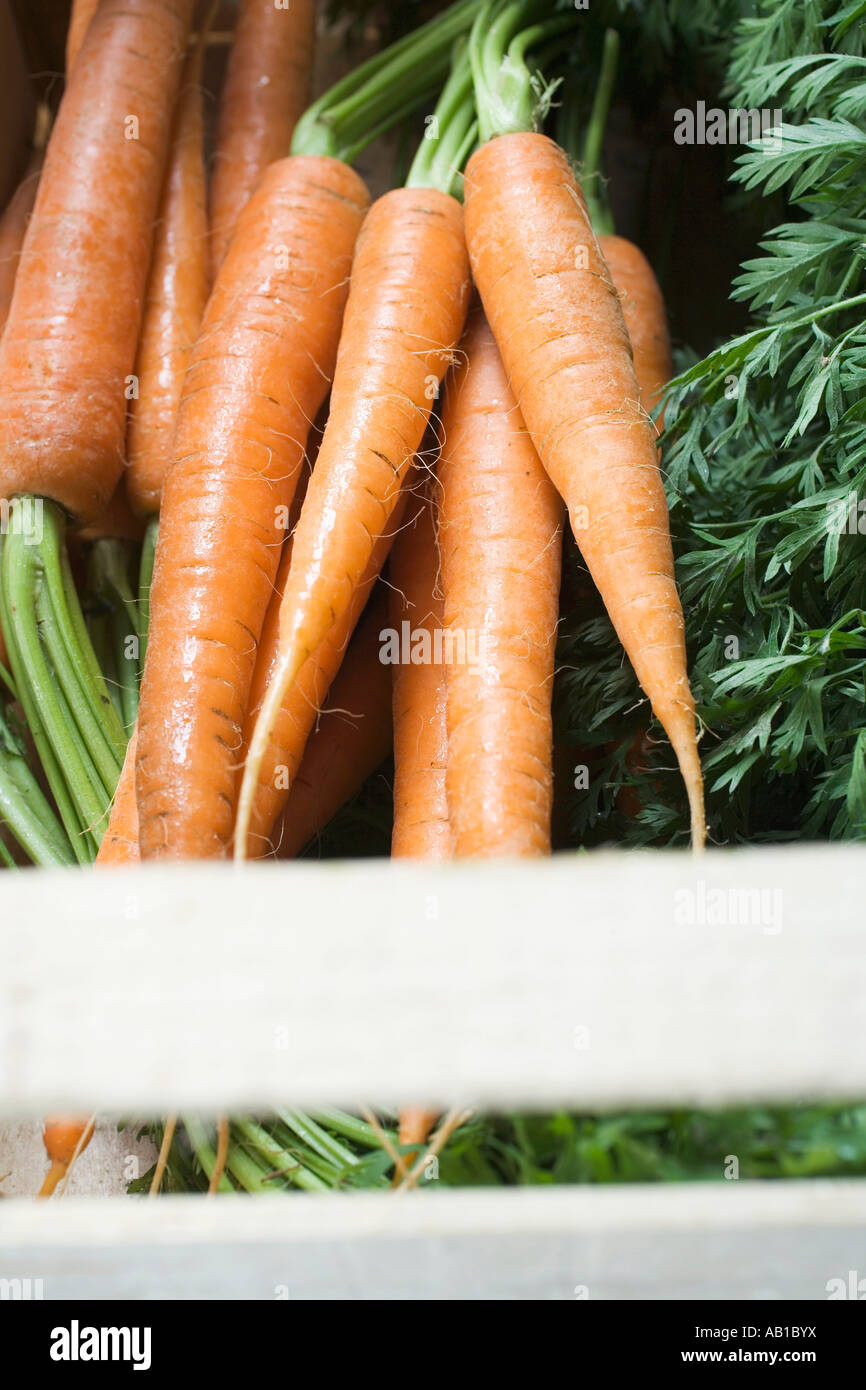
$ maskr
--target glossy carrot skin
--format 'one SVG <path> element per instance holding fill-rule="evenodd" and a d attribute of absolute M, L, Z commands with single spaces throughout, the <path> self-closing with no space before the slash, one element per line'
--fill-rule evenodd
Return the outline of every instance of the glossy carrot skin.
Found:
<path fill-rule="evenodd" d="M 23 246 L 12 305 L 0 346 L 0 496 L 35 494 L 51 498 L 83 524 L 97 519 L 106 506 L 122 471 L 127 379 L 132 374 L 159 191 L 167 156 L 171 120 L 191 14 L 192 0 L 101 0 L 71 73 L 48 145 L 36 201 Z"/>
<path fill-rule="evenodd" d="M 452 851 L 457 857 L 529 856 L 549 853 L 553 787 L 553 735 L 551 707 L 559 604 L 562 504 L 539 459 L 511 391 L 493 336 L 480 310 L 473 315 L 462 344 L 461 364 L 448 383 L 443 418 L 443 443 L 439 466 L 439 532 L 445 624 L 456 640 L 445 669 L 448 749 L 446 785 Z"/>
<path fill-rule="evenodd" d="M 344 804 L 350 800 L 390 753 L 392 744 L 391 685 L 389 668 L 380 661 L 380 632 L 387 624 L 387 601 L 382 587 L 371 599 L 355 633 L 311 733 L 285 806 L 273 834 L 278 859 L 293 859 L 329 823 Z"/>
<path fill-rule="evenodd" d="M 390 551 L 394 537 L 398 535 L 407 499 L 400 497 L 386 533 L 377 539 L 365 570 L 344 612 L 303 666 L 295 683 L 286 693 L 267 746 L 250 822 L 249 839 L 253 858 L 268 853 L 278 842 L 277 821 L 287 802 L 317 716 L 342 665 L 352 635 Z M 282 602 L 294 558 L 292 541 L 284 553 L 274 595 L 266 618 L 250 697 L 245 742 L 249 747 L 268 687 L 279 662 Z"/>
<path fill-rule="evenodd" d="M 422 439 L 432 403 L 462 329 L 469 297 L 469 276 L 461 207 L 453 198 L 432 189 L 404 188 L 385 194 L 372 208 L 359 239 L 324 438 L 294 540 L 293 559 L 281 611 L 281 653 L 249 751 L 239 805 L 236 853 L 242 857 L 248 848 L 245 832 L 254 802 L 270 775 L 262 760 L 279 707 L 307 659 L 313 654 L 345 611 L 365 571 L 378 536 L 386 533 L 403 481 Z"/>
<path fill-rule="evenodd" d="M 138 394 L 130 403 L 127 437 L 126 490 L 133 509 L 142 516 L 159 510 L 163 484 L 172 458 L 173 438 L 185 371 L 202 319 L 209 291 L 206 194 L 201 83 L 202 49 L 198 44 L 187 60 L 173 129 L 168 166 L 161 197 L 135 369 Z"/>
<path fill-rule="evenodd" d="M 242 0 L 221 98 L 211 190 L 211 237 L 210 266 L 211 280 L 215 280 L 242 210 L 269 163 L 288 155 L 295 125 L 310 101 L 315 26 L 315 0 L 291 0 L 291 4 L 276 6 L 273 0 Z"/>
<path fill-rule="evenodd" d="M 547 137 L 535 134 L 501 135 L 480 148 L 469 161 L 465 180 L 467 237 L 476 283 L 521 412 L 546 470 L 566 503 L 578 545 L 636 674 L 677 754 L 689 797 L 694 842 L 699 848 L 705 837 L 702 783 L 696 740 L 694 702 L 688 683 L 682 610 L 675 582 L 667 505 L 658 464 L 654 433 L 639 400 L 639 391 L 619 299 L 593 233 L 583 197 L 565 154 Z"/>
<path fill-rule="evenodd" d="M 110 811 L 109 822 L 95 861 L 98 866 L 138 863 L 140 859 L 137 808 L 135 794 L 135 763 L 137 744 L 137 726 L 132 733 Z"/>
<path fill-rule="evenodd" d="M 276 577 L 287 512 L 304 458 L 308 432 L 333 373 L 354 245 L 368 201 L 363 183 L 345 164 L 329 158 L 299 156 L 272 165 L 246 209 L 214 290 L 186 373 L 175 438 L 175 459 L 165 486 L 151 598 L 151 628 L 141 694 L 136 782 L 142 857 L 223 857 L 231 844 L 244 723 L 260 634 Z"/>
<path fill-rule="evenodd" d="M 446 674 L 443 664 L 398 663 L 392 666 L 394 757 L 394 820 L 391 856 L 439 860 L 447 858 L 450 851 L 446 781 L 447 745 L 446 718 Z M 402 623 L 408 623 L 411 634 L 433 633 L 443 628 L 443 605 L 432 498 L 426 490 L 418 498 L 412 494 L 408 515 L 414 519 L 402 530 L 395 543 L 390 568 L 391 599 L 390 612 L 392 630 L 402 633 Z"/>
<path fill-rule="evenodd" d="M 631 346 L 642 408 L 648 413 L 652 412 L 673 374 L 672 352 L 664 300 L 656 277 L 647 259 L 635 244 L 617 235 L 605 235 L 599 238 L 599 244 L 617 291 Z M 659 419 L 659 429 L 663 428 L 663 419 Z"/>

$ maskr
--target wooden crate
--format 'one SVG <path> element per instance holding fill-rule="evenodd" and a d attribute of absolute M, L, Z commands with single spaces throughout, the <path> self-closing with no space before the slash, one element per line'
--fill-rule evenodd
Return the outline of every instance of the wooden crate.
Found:
<path fill-rule="evenodd" d="M 60 1108 L 114 1114 L 266 1109 L 282 1104 L 392 1105 L 401 1099 L 502 1108 L 610 1108 L 866 1097 L 866 916 L 861 905 L 866 853 L 861 847 L 800 846 L 706 854 L 565 854 L 545 863 L 427 866 L 384 862 L 159 868 L 84 875 L 74 871 L 4 875 L 0 945 L 0 1115 L 20 1120 Z M 437 1192 L 434 1180 L 417 1193 L 144 1201 L 73 1198 L 41 1205 L 10 1198 L 0 1203 L 0 1278 L 42 1277 L 45 1296 L 450 1298 L 825 1297 L 828 1281 L 866 1268 L 866 1181 L 737 1182 L 648 1187 Z M 81 1159 L 78 1187 L 86 1191 L 88 1164 L 105 1174 L 98 1147 Z M 118 1191 L 130 1147 L 116 1149 Z"/>

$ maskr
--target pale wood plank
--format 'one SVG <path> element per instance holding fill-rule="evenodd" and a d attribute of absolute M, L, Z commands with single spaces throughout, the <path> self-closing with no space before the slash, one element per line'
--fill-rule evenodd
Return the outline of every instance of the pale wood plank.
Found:
<path fill-rule="evenodd" d="M 4 1203 L 0 1228 L 0 1278 L 43 1278 L 45 1298 L 408 1299 L 555 1299 L 826 1299 L 828 1281 L 862 1268 L 866 1231 L 866 1181 L 778 1183 L 729 1183 L 664 1186 L 423 1192 L 406 1198 L 391 1194 L 293 1195 L 280 1200 L 167 1198 L 156 1201 L 73 1201 L 43 1206 L 18 1202 Z"/>
<path fill-rule="evenodd" d="M 423 866 L 384 863 L 247 867 L 201 866 L 85 874 L 80 871 L 3 875 L 0 945 L 0 1112 L 19 1117 L 59 1108 L 146 1113 L 187 1106 L 267 1109 L 277 1103 L 389 1104 L 404 1098 L 496 1105 L 610 1107 L 662 1102 L 691 1103 L 866 1095 L 866 914 L 863 909 L 866 851 L 861 847 L 795 847 L 689 856 L 668 854 L 559 856 L 549 863 Z M 764 922 L 721 925 L 681 920 L 685 894 L 753 890 L 767 895 Z"/>

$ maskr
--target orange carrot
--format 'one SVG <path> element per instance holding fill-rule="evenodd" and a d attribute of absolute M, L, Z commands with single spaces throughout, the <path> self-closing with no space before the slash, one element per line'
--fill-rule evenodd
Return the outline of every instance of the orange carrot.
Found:
<path fill-rule="evenodd" d="M 666 311 L 660 287 L 650 264 L 639 248 L 629 241 L 616 235 L 604 235 L 599 238 L 599 245 L 618 295 L 632 349 L 635 373 L 640 392 L 640 403 L 647 413 L 651 413 L 673 374 L 673 363 Z M 663 428 L 663 415 L 658 420 L 659 431 Z"/>
<path fill-rule="evenodd" d="M 327 707 L 320 710 L 286 804 L 272 836 L 280 859 L 294 858 L 318 834 L 388 756 L 392 745 L 391 686 L 389 669 L 380 661 L 380 632 L 386 625 L 387 606 L 383 587 L 370 600 L 327 697 Z"/>
<path fill-rule="evenodd" d="M 92 19 L 99 5 L 99 0 L 72 0 L 72 5 L 66 43 L 66 69 L 67 75 L 71 72 Z"/>
<path fill-rule="evenodd" d="M 144 530 L 145 524 L 141 517 L 137 516 L 131 509 L 124 486 L 121 480 L 100 517 L 88 525 L 78 529 L 74 533 L 75 539 L 81 541 L 93 541 L 107 536 L 136 540 L 141 540 Z"/>
<path fill-rule="evenodd" d="M 235 854 L 243 859 L 266 751 L 285 695 L 305 663 L 345 611 L 369 561 L 377 537 L 386 533 L 404 478 L 423 436 L 433 397 L 462 330 L 470 290 L 461 204 L 438 189 L 409 187 L 387 192 L 373 207 L 359 239 L 324 438 L 294 540 L 292 564 L 282 604 L 279 659 L 250 744 L 238 806 Z"/>
<path fill-rule="evenodd" d="M 171 118 L 193 0 L 103 0 L 90 25 L 67 86 L 48 145 L 35 205 L 24 241 L 12 304 L 0 346 L 0 497 L 34 494 L 53 499 L 83 523 L 97 519 L 107 504 L 122 470 L 126 380 L 133 368 L 154 219 L 167 152 Z"/>
<path fill-rule="evenodd" d="M 35 155 L 27 172 L 0 217 L 0 336 L 3 331 L 9 313 L 21 249 L 38 190 L 41 162 L 41 157 Z"/>
<path fill-rule="evenodd" d="M 396 660 L 392 667 L 394 736 L 394 816 L 392 856 L 439 860 L 449 856 L 449 831 L 446 792 L 446 683 L 443 663 Z M 392 589 L 391 628 L 400 635 L 400 657 L 411 654 L 411 643 L 416 642 L 416 654 L 422 654 L 423 634 L 428 634 L 431 651 L 435 633 L 443 628 L 443 609 L 432 502 L 425 488 L 420 509 L 396 540 L 389 573 Z"/>
<path fill-rule="evenodd" d="M 41 157 L 35 157 L 28 170 L 0 217 L 0 337 L 3 331 L 10 307 L 21 248 L 38 187 Z M 8 656 L 3 635 L 0 628 L 0 663 L 8 667 Z"/>
<path fill-rule="evenodd" d="M 135 797 L 135 763 L 137 743 L 137 727 L 133 727 L 121 773 L 114 795 L 107 828 L 96 857 L 96 865 L 112 865 L 126 863 L 135 863 L 140 860 L 137 807 Z"/>
<path fill-rule="evenodd" d="M 441 663 L 417 663 L 399 661 L 392 665 L 394 761 L 394 819 L 391 856 L 439 861 L 449 855 L 449 828 L 446 789 L 447 738 L 445 670 Z M 400 634 L 402 654 L 404 631 L 411 634 L 410 644 L 415 643 L 420 654 L 425 632 L 431 645 L 443 625 L 443 605 L 430 485 L 423 490 L 421 508 L 396 540 L 389 572 L 391 587 L 391 628 Z M 399 1139 L 401 1144 L 423 1144 L 439 1113 L 414 1106 L 399 1108 Z"/>
<path fill-rule="evenodd" d="M 273 0 L 241 0 L 240 11 L 221 98 L 210 202 L 211 240 L 211 279 L 215 280 L 243 207 L 269 163 L 288 155 L 295 124 L 309 103 L 315 27 L 315 0 L 291 0 L 291 4 L 276 5 Z"/>
<path fill-rule="evenodd" d="M 72 1117 L 47 1117 L 44 1124 L 43 1141 L 51 1166 L 37 1195 L 41 1198 L 49 1197 L 66 1174 L 73 1160 L 88 1144 L 93 1132 L 93 1120 L 82 1120 Z"/>
<path fill-rule="evenodd" d="M 492 333 L 480 309 L 473 314 L 462 345 L 465 359 L 448 384 L 442 422 L 444 438 L 438 471 L 440 487 L 439 533 L 445 625 L 452 639 L 445 668 L 448 746 L 446 785 L 452 852 L 459 857 L 549 854 L 553 786 L 551 705 L 560 582 L 562 505 L 534 449 L 511 391 Z"/>
<path fill-rule="evenodd" d="M 279 814 L 285 806 L 312 729 L 332 683 L 342 663 L 351 636 L 363 610 L 401 524 L 405 498 L 400 498 L 390 520 L 388 531 L 377 539 L 365 570 L 343 613 L 311 656 L 305 662 L 294 685 L 287 691 L 263 755 L 262 773 L 251 808 L 249 835 L 252 857 L 269 853 L 278 840 L 272 833 Z M 293 539 L 287 545 L 262 634 L 259 655 L 251 691 L 245 739 L 246 747 L 253 740 L 265 697 L 280 657 L 280 630 L 285 591 L 294 562 Z"/>
<path fill-rule="evenodd" d="M 186 366 L 201 323 L 208 295 L 207 232 L 201 79 L 203 45 L 200 37 L 187 61 L 173 129 L 168 167 L 162 193 L 135 367 L 138 395 L 131 400 L 127 436 L 128 465 L 125 482 L 132 507 L 141 515 L 157 512 L 171 457 L 174 429 Z"/>
<path fill-rule="evenodd" d="M 354 245 L 368 203 L 364 185 L 345 163 L 324 156 L 295 156 L 271 165 L 245 210 L 211 296 L 185 378 L 174 443 L 174 460 L 165 485 L 151 596 L 150 632 L 141 694 L 136 779 L 142 857 L 217 857 L 226 853 L 231 840 L 243 728 L 259 638 L 277 572 L 284 521 L 300 471 L 310 424 L 323 400 L 333 370 Z"/>
<path fill-rule="evenodd" d="M 676 753 L 688 793 L 694 845 L 703 846 L 705 835 L 702 781 L 696 741 L 694 701 L 688 683 L 682 611 L 675 581 L 668 515 L 652 429 L 639 404 L 639 391 L 618 296 L 592 230 L 583 197 L 565 153 L 548 137 L 530 132 L 498 135 L 473 154 L 466 171 L 466 231 L 475 278 L 515 396 L 543 464 L 566 504 L 578 544 L 629 659 Z"/>

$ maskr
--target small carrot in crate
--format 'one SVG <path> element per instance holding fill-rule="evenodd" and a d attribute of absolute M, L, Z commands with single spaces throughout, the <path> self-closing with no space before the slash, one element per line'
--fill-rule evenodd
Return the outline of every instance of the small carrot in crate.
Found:
<path fill-rule="evenodd" d="M 309 427 L 326 393 L 333 368 L 354 243 L 368 204 L 363 182 L 343 163 L 324 156 L 289 157 L 271 166 L 245 210 L 214 289 L 186 373 L 174 444 L 174 463 L 165 485 L 150 601 L 150 631 L 142 686 L 136 776 L 142 857 L 211 857 L 225 854 L 231 839 L 242 730 L 260 634 L 277 573 L 284 523 L 305 454 Z"/>
<path fill-rule="evenodd" d="M 94 521 L 104 509 L 121 474 L 126 407 L 125 381 L 132 372 L 155 215 L 167 152 L 171 117 L 192 5 L 190 0 L 102 0 L 71 72 L 49 141 L 35 204 L 23 246 L 13 302 L 0 345 L 0 496 L 28 494 L 51 498 L 81 522 Z"/>
<path fill-rule="evenodd" d="M 254 805 L 269 777 L 267 753 L 283 701 L 304 666 L 346 610 L 379 538 L 387 531 L 404 480 L 423 438 L 433 401 L 463 327 L 471 287 L 461 205 L 449 191 L 474 136 L 469 65 L 458 63 L 440 98 L 436 119 L 449 124 L 440 137 L 451 158 L 416 160 L 406 187 L 388 192 L 373 205 L 359 238 L 334 378 L 329 419 L 294 539 L 291 566 L 281 608 L 279 655 L 248 750 L 238 805 L 235 855 L 246 857 Z"/>
<path fill-rule="evenodd" d="M 96 858 L 96 865 L 110 865 L 139 862 L 140 858 L 138 830 L 138 818 L 135 794 L 135 763 L 137 743 L 137 728 L 133 728 L 112 804 L 107 828 Z"/>
<path fill-rule="evenodd" d="M 391 687 L 390 672 L 380 659 L 381 631 L 387 624 L 387 605 L 382 587 L 369 602 L 327 696 L 309 738 L 287 802 L 272 835 L 278 859 L 294 859 L 359 790 L 365 781 L 385 760 L 392 748 Z"/>
<path fill-rule="evenodd" d="M 171 461 L 174 431 L 184 375 L 202 320 L 209 288 L 201 74 L 205 32 L 203 28 L 185 67 L 172 134 L 170 154 L 161 197 L 135 367 L 136 393 L 131 401 L 127 431 L 127 469 L 124 484 L 133 509 L 143 516 L 159 510 L 163 484 Z"/>
<path fill-rule="evenodd" d="M 531 36 L 518 34 L 527 6 L 486 7 L 476 21 L 471 42 L 482 143 L 468 163 L 465 184 L 467 237 L 475 280 L 521 412 L 546 470 L 567 505 L 576 540 L 634 670 L 677 755 L 689 800 L 694 845 L 701 848 L 706 834 L 701 770 L 697 747 L 694 700 L 688 682 L 683 615 L 675 579 L 668 513 L 652 428 L 640 404 L 639 390 L 619 299 L 595 237 L 583 195 L 565 153 L 555 142 L 533 130 L 534 87 L 522 55 Z"/>
<path fill-rule="evenodd" d="M 94 1127 L 92 1118 L 84 1120 L 70 1117 L 50 1117 L 45 1120 L 43 1134 L 44 1145 L 51 1165 L 38 1194 L 40 1198 L 51 1196 L 58 1185 L 66 1176 L 73 1162 L 89 1143 Z"/>
<path fill-rule="evenodd" d="M 445 860 L 449 854 L 449 828 L 446 780 L 448 748 L 446 722 L 446 675 L 442 663 L 418 662 L 398 661 L 392 665 L 393 730 L 394 745 L 394 818 L 391 856 L 420 859 L 429 862 Z M 422 651 L 425 633 L 432 654 L 436 637 L 443 629 L 443 605 L 430 482 L 422 493 L 420 509 L 395 542 L 390 568 L 392 630 L 402 636 L 407 629 Z M 423 1144 L 438 1114 L 419 1106 L 405 1106 L 398 1111 L 400 1144 Z"/>
<path fill-rule="evenodd" d="M 294 127 L 309 104 L 315 30 L 315 0 L 292 0 L 291 4 L 279 5 L 272 0 L 241 0 L 238 18 L 220 102 L 210 201 L 210 277 L 214 282 L 243 208 L 269 164 L 289 154 Z"/>
<path fill-rule="evenodd" d="M 673 361 L 664 300 L 653 269 L 641 250 L 633 243 L 616 235 L 601 235 L 599 244 L 618 295 L 632 349 L 635 373 L 639 389 L 641 407 L 649 414 L 654 410 L 673 374 Z M 659 430 L 663 428 L 663 415 L 659 415 L 657 425 Z"/>
<path fill-rule="evenodd" d="M 551 709 L 561 564 L 562 504 L 540 461 L 514 399 L 492 334 L 480 308 L 473 315 L 462 344 L 461 363 L 448 382 L 443 417 L 443 442 L 439 465 L 439 534 L 446 629 L 450 637 L 450 658 L 445 667 L 448 749 L 446 784 L 452 853 L 459 857 L 549 854 L 553 786 Z"/>
<path fill-rule="evenodd" d="M 264 774 L 259 781 L 251 811 L 249 835 L 253 858 L 269 853 L 279 841 L 273 827 L 287 802 L 315 721 L 346 653 L 349 641 L 401 526 L 406 499 L 401 496 L 386 532 L 377 539 L 365 570 L 351 596 L 349 604 L 315 652 L 306 660 L 297 680 L 285 696 L 264 753 Z M 264 700 L 280 656 L 280 622 L 286 583 L 293 561 L 293 537 L 284 553 L 274 595 L 266 618 L 250 699 L 244 746 L 248 746 L 254 736 Z"/>

